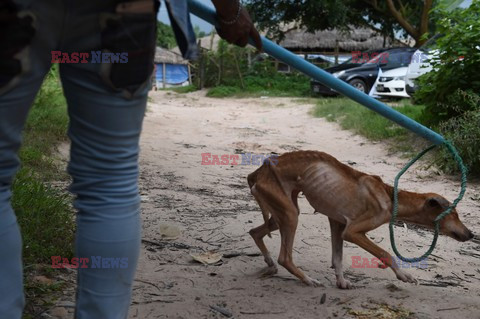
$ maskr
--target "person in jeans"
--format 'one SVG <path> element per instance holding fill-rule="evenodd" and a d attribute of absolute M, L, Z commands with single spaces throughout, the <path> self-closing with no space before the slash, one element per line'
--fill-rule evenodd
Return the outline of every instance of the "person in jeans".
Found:
<path fill-rule="evenodd" d="M 0 319 L 20 319 L 24 306 L 21 233 L 10 203 L 12 179 L 19 166 L 18 152 L 21 142 L 21 134 L 28 112 L 45 76 L 51 67 L 52 62 L 66 61 L 65 53 L 73 63 L 61 63 L 59 68 L 63 89 L 68 105 L 69 124 L 68 133 L 71 143 L 68 171 L 73 180 L 70 190 L 76 196 L 74 204 L 77 211 L 76 256 L 82 258 L 97 256 L 104 258 L 127 258 L 129 266 L 113 268 L 79 268 L 75 318 L 80 319 L 127 319 L 133 281 L 141 243 L 140 201 L 138 187 L 138 170 L 139 140 L 144 116 L 155 49 L 156 25 L 159 0 L 44 0 L 0 0 Z M 255 39 L 256 46 L 261 51 L 261 40 L 246 11 L 237 0 L 211 0 L 217 9 L 219 24 L 219 34 L 229 42 L 245 46 L 249 36 Z M 184 58 L 194 58 L 196 54 L 195 39 L 188 12 L 187 0 L 166 0 L 172 26 Z M 113 63 L 103 59 L 104 54 L 125 54 L 129 60 L 125 63 Z M 82 58 L 82 53 L 89 53 L 88 59 Z"/>

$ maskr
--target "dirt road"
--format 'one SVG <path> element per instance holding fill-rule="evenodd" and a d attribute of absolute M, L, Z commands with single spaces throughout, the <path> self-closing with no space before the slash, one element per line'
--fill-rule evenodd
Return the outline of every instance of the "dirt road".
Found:
<path fill-rule="evenodd" d="M 246 175 L 256 169 L 257 165 L 202 165 L 202 152 L 217 155 L 244 153 L 262 154 L 279 153 L 300 149 L 323 150 L 359 170 L 379 175 L 389 184 L 406 160 L 388 153 L 384 145 L 374 143 L 341 129 L 336 124 L 308 115 L 312 105 L 304 100 L 281 98 L 231 99 L 209 99 L 201 92 L 185 94 L 161 91 L 152 93 L 142 139 L 141 175 L 144 227 L 144 242 L 136 280 L 130 318 L 222 318 L 230 316 L 234 318 L 372 318 L 379 312 L 378 318 L 480 318 L 480 240 L 462 243 L 442 237 L 426 269 L 408 269 L 420 282 L 417 286 L 399 282 L 390 270 L 352 268 L 352 256 L 371 257 L 369 253 L 348 243 L 344 251 L 344 264 L 348 278 L 357 286 L 355 290 L 343 291 L 336 288 L 334 274 L 330 266 L 331 253 L 329 228 L 327 218 L 314 212 L 304 199 L 300 200 L 301 215 L 295 243 L 294 260 L 307 274 L 323 283 L 324 287 L 314 288 L 303 285 L 280 266 L 278 275 L 267 279 L 259 278 L 259 272 L 265 265 L 247 231 L 263 222 L 260 212 L 249 191 L 246 181 Z M 458 183 L 430 171 L 412 170 L 402 179 L 401 187 L 409 190 L 439 192 L 453 200 L 458 192 Z M 421 254 L 430 242 L 432 235 L 425 231 L 396 227 L 401 251 L 410 256 Z M 462 220 L 476 233 L 480 233 L 480 185 L 471 185 L 459 209 Z M 193 261 L 191 254 L 212 250 L 225 255 L 218 264 L 206 266 Z M 375 242 L 391 251 L 386 225 L 369 234 Z M 275 233 L 266 242 L 276 260 L 279 247 L 279 234 Z M 166 226 L 180 229 L 180 235 L 165 231 Z M 173 239 L 165 241 L 165 233 Z"/>

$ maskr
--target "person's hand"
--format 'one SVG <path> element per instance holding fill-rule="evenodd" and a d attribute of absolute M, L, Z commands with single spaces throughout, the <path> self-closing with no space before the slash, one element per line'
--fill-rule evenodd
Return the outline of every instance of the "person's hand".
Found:
<path fill-rule="evenodd" d="M 240 4 L 239 0 L 212 0 L 217 10 L 219 25 L 217 29 L 219 36 L 228 42 L 243 47 L 247 45 L 249 37 L 253 39 L 257 50 L 262 51 L 262 42 L 260 36 L 253 23 L 246 9 Z"/>

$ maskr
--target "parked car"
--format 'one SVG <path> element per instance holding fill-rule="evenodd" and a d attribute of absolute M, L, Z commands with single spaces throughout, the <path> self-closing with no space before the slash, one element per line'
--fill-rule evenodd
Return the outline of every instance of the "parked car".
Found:
<path fill-rule="evenodd" d="M 358 67 L 369 61 L 373 57 L 377 55 L 386 51 L 388 49 L 379 49 L 377 50 L 370 50 L 361 52 L 360 56 L 355 56 L 353 53 L 350 58 L 343 62 L 337 65 L 323 69 L 326 71 L 333 74 L 342 71 Z M 311 82 L 311 89 L 314 94 L 327 95 L 337 95 L 338 93 L 332 89 L 323 85 L 323 84 L 317 81 L 312 79 Z"/>
<path fill-rule="evenodd" d="M 353 67 L 349 67 L 341 69 L 334 69 L 335 67 L 327 69 L 326 70 L 336 77 L 348 83 L 363 92 L 368 93 L 375 82 L 377 78 L 379 67 L 384 71 L 382 72 L 401 67 L 407 67 L 409 64 L 412 56 L 416 49 L 407 47 L 403 48 L 396 48 L 386 49 L 378 54 L 373 58 L 364 63 L 359 66 L 358 64 L 353 64 Z M 337 95 L 337 92 L 329 88 L 327 88 L 317 81 L 312 80 L 311 83 L 312 89 L 314 93 L 319 93 L 323 95 Z"/>
<path fill-rule="evenodd" d="M 405 89 L 405 78 L 407 71 L 407 67 L 402 67 L 394 69 L 382 73 L 379 78 L 376 87 L 376 95 L 384 97 L 409 97 Z"/>
<path fill-rule="evenodd" d="M 435 49 L 436 41 L 440 36 L 440 33 L 431 38 L 416 51 L 412 57 L 412 60 L 408 67 L 406 74 L 406 91 L 409 95 L 413 95 L 413 94 L 418 88 L 417 84 L 415 83 L 416 79 L 422 75 L 431 71 L 432 67 L 431 60 L 438 56 L 439 53 L 437 49 Z"/>

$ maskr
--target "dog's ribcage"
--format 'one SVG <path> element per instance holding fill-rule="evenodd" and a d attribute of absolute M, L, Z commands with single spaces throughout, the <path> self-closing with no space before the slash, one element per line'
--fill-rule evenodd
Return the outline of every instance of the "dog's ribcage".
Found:
<path fill-rule="evenodd" d="M 309 166 L 301 177 L 300 186 L 306 198 L 316 211 L 335 219 L 344 223 L 352 211 L 358 209 L 363 205 L 360 194 L 362 189 L 359 185 L 355 183 L 347 176 L 327 163 L 323 162 L 319 162 Z"/>

